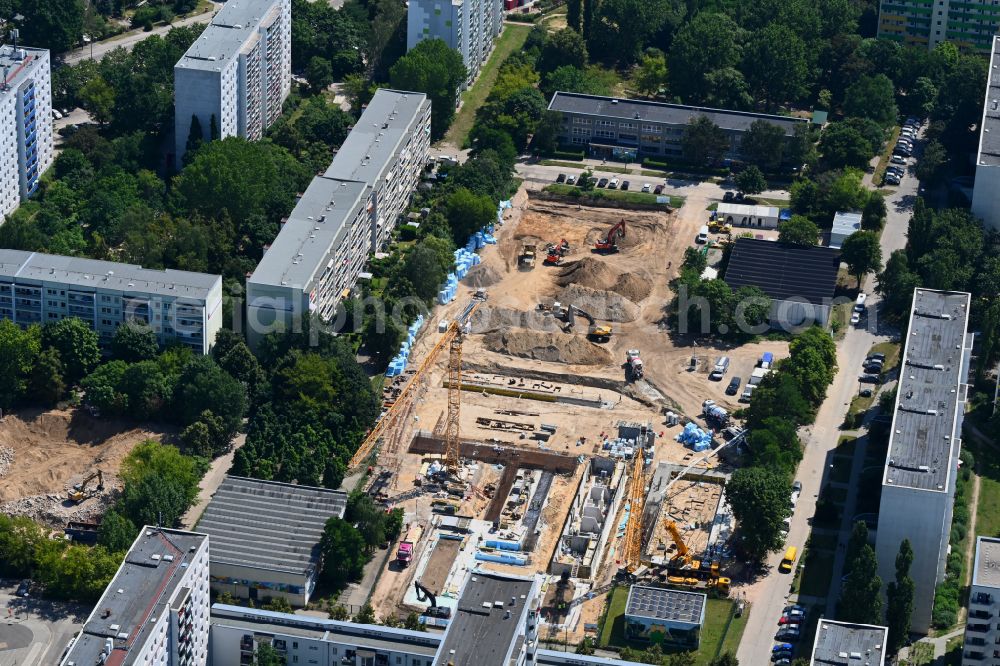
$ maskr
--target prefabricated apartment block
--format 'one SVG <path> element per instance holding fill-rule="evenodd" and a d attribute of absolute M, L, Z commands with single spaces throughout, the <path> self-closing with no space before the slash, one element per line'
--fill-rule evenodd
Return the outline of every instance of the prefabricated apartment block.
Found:
<path fill-rule="evenodd" d="M 265 130 L 281 115 L 282 105 L 291 90 L 291 0 L 228 0 L 175 66 L 175 165 L 180 167 L 191 132 L 194 116 L 198 119 L 202 141 L 237 136 L 253 141 L 261 138 Z"/>
<path fill-rule="evenodd" d="M 929 630 L 936 583 L 944 579 L 951 527 L 953 506 L 973 335 L 967 332 L 971 294 L 916 288 L 914 293 L 893 412 L 888 452 L 883 477 L 876 544 L 880 575 L 885 582 L 895 578 L 895 559 L 902 541 L 908 538 L 914 551 L 910 574 L 915 583 L 914 608 L 911 622 L 914 633 Z"/>
<path fill-rule="evenodd" d="M 848 623 L 821 618 L 817 627 L 809 666 L 884 666 L 887 652 L 887 628 L 883 626 Z"/>
<path fill-rule="evenodd" d="M 209 352 L 222 325 L 222 276 L 184 271 L 147 269 L 136 265 L 0 248 L 0 318 L 9 319 L 20 325 L 42 324 L 70 317 L 80 318 L 97 332 L 103 345 L 109 343 L 120 325 L 131 320 L 147 323 L 156 334 L 160 345 L 179 341 L 201 355 Z"/>
<path fill-rule="evenodd" d="M 335 314 L 337 304 L 351 292 L 370 253 L 385 246 L 398 219 L 406 209 L 428 156 L 430 129 L 430 101 L 421 93 L 379 89 L 342 145 L 325 173 L 315 178 L 300 199 L 247 283 L 247 337 L 253 347 L 268 333 L 293 328 L 312 313 L 327 321 Z"/>
<path fill-rule="evenodd" d="M 973 214 L 984 222 L 986 227 L 995 230 L 1000 230 L 1000 37 L 993 37 L 990 55 L 990 66 L 987 70 L 988 79 L 986 88 L 983 115 L 979 128 L 980 136 L 976 158 L 975 177 L 971 208 Z"/>
<path fill-rule="evenodd" d="M 503 26 L 503 0 L 409 0 L 407 14 L 407 50 L 411 49 L 425 39 L 440 39 L 461 55 L 467 71 L 467 76 L 464 87 L 468 87 L 476 78 L 493 49 L 494 40 L 499 36 Z"/>
<path fill-rule="evenodd" d="M 1000 613 L 1000 539 L 983 536 L 977 537 L 971 586 L 969 593 L 968 617 L 964 634 L 962 665 L 997 666 L 1000 662 L 1000 623 L 997 618 Z"/>
<path fill-rule="evenodd" d="M 50 57 L 49 50 L 10 45 L 0 45 L 0 137 L 0 223 L 24 201 L 37 191 L 39 179 L 54 159 Z"/>

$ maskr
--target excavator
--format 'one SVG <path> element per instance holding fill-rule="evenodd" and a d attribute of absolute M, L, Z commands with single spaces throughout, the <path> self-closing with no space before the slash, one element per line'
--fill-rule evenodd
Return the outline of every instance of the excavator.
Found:
<path fill-rule="evenodd" d="M 586 319 L 589 323 L 587 337 L 598 342 L 608 342 L 613 334 L 613 330 L 611 326 L 597 324 L 596 320 L 592 315 L 576 306 L 572 304 L 569 309 L 568 326 L 573 328 L 573 316 L 578 315 Z"/>
<path fill-rule="evenodd" d="M 562 239 L 558 245 L 551 243 L 546 247 L 547 255 L 544 261 L 545 265 L 558 265 L 562 264 L 564 256 L 569 253 L 570 245 L 566 239 Z"/>
<path fill-rule="evenodd" d="M 619 222 L 610 229 L 605 238 L 595 242 L 594 251 L 602 253 L 614 253 L 620 251 L 617 242 L 619 238 L 624 238 L 626 234 L 626 225 L 625 220 L 623 217 Z"/>
<path fill-rule="evenodd" d="M 420 582 L 415 580 L 414 584 L 416 592 L 416 597 L 418 601 L 423 602 L 427 601 L 431 604 L 423 613 L 430 617 L 435 617 L 447 619 L 452 615 L 450 607 L 438 606 L 436 602 L 436 596 L 427 588 L 423 586 Z"/>
<path fill-rule="evenodd" d="M 94 496 L 95 493 L 104 489 L 104 482 L 102 470 L 97 470 L 85 478 L 81 483 L 74 486 L 68 493 L 68 499 L 76 503 L 82 502 L 86 498 Z M 87 491 L 87 485 L 96 478 L 97 482 L 96 490 Z"/>

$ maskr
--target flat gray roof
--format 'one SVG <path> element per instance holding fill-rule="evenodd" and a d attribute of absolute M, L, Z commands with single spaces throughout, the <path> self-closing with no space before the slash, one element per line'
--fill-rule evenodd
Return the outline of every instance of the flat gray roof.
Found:
<path fill-rule="evenodd" d="M 624 615 L 674 623 L 692 624 L 700 626 L 703 620 L 707 595 L 700 593 L 637 585 L 633 585 L 630 589 Z"/>
<path fill-rule="evenodd" d="M 556 91 L 548 107 L 549 110 L 582 115 L 588 115 L 625 120 L 638 120 L 675 125 L 685 125 L 692 119 L 704 114 L 722 129 L 734 131 L 746 131 L 755 120 L 763 120 L 782 128 L 787 136 L 791 136 L 796 125 L 808 125 L 809 119 L 757 113 L 637 100 Z"/>
<path fill-rule="evenodd" d="M 988 83 L 986 88 L 983 118 L 980 128 L 980 140 L 977 159 L 977 165 L 996 166 L 1000 165 L 1000 37 L 994 36 L 990 56 L 990 66 L 988 70 Z"/>
<path fill-rule="evenodd" d="M 523 626 L 525 611 L 531 600 L 534 579 L 478 571 L 473 571 L 466 582 L 435 662 L 439 666 L 506 666 L 507 656 Z"/>
<path fill-rule="evenodd" d="M 139 656 L 140 649 L 148 639 L 153 626 L 148 620 L 160 614 L 175 592 L 189 565 L 206 538 L 203 534 L 145 526 L 131 547 L 115 577 L 108 586 L 84 626 L 72 649 L 62 663 L 72 662 L 79 666 L 89 666 L 97 664 L 107 638 L 114 640 L 115 648 L 106 663 L 111 666 L 126 666 L 134 663 Z M 168 555 L 173 561 L 164 560 Z"/>
<path fill-rule="evenodd" d="M 392 163 L 427 100 L 426 94 L 379 88 L 338 151 L 324 175 L 329 178 L 360 181 L 373 187 L 388 165 Z"/>
<path fill-rule="evenodd" d="M 976 549 L 972 585 L 984 587 L 1000 588 L 1000 539 L 991 537 L 979 536 L 976 542 Z"/>
<path fill-rule="evenodd" d="M 367 199 L 368 185 L 362 182 L 335 179 L 322 176 L 314 178 L 295 206 L 273 242 L 254 271 L 249 282 L 277 286 L 285 285 L 306 288 L 323 267 L 322 263 L 330 249 L 341 236 L 349 231 L 348 226 Z"/>
<path fill-rule="evenodd" d="M 242 628 L 252 631 L 267 631 L 317 640 L 354 645 L 371 649 L 390 650 L 428 657 L 433 657 L 442 642 L 442 635 L 376 625 L 357 624 L 289 613 L 283 613 L 214 603 L 211 610 L 211 622 L 213 626 L 226 626 Z"/>
<path fill-rule="evenodd" d="M 862 212 L 837 212 L 833 220 L 831 232 L 846 235 L 850 235 L 860 230 L 862 221 Z"/>
<path fill-rule="evenodd" d="M 221 276 L 217 275 L 169 269 L 146 269 L 138 265 L 0 248 L 0 282 L 50 281 L 62 283 L 84 291 L 108 290 L 205 300 L 213 288 L 221 284 Z"/>
<path fill-rule="evenodd" d="M 0 84 L 0 96 L 5 96 L 12 91 L 16 91 L 21 84 L 28 79 L 34 77 L 34 73 L 40 63 L 48 54 L 47 49 L 39 49 L 20 46 L 16 49 L 11 45 L 0 45 L 0 72 L 6 72 Z"/>
<path fill-rule="evenodd" d="M 872 625 L 854 624 L 824 619 L 820 620 L 816 633 L 811 663 L 815 666 L 843 666 L 867 664 L 871 666 L 882 666 L 885 662 L 885 648 L 887 633 L 886 627 Z"/>
<path fill-rule="evenodd" d="M 883 484 L 932 491 L 946 492 L 954 463 L 951 459 L 956 440 L 961 439 L 961 425 L 967 388 L 966 383 L 972 338 L 966 335 L 971 294 L 960 292 L 946 292 L 917 288 L 914 292 L 913 302 L 902 360 Z"/>
<path fill-rule="evenodd" d="M 641 662 L 626 661 L 604 657 L 577 655 L 571 652 L 543 649 L 537 649 L 535 663 L 540 666 L 641 666 Z"/>
<path fill-rule="evenodd" d="M 315 568 L 319 560 L 319 543 L 326 521 L 331 517 L 343 517 L 348 495 L 342 491 L 232 476 L 228 475 L 211 500 L 197 526 L 199 531 L 211 536 L 210 562 L 222 563 L 304 575 Z"/>
<path fill-rule="evenodd" d="M 218 70 L 227 66 L 231 60 L 237 57 L 247 40 L 257 32 L 262 21 L 279 11 L 277 0 L 228 0 L 202 33 L 189 48 L 175 66 L 183 68 L 210 70 Z"/>

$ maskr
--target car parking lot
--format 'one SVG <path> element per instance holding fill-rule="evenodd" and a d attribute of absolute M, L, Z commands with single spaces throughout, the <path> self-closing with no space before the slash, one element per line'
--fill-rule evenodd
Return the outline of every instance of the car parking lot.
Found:
<path fill-rule="evenodd" d="M 890 163 L 883 176 L 882 185 L 899 185 L 907 175 L 908 169 L 911 164 L 911 159 L 923 123 L 918 119 L 910 117 L 906 120 L 902 126 L 890 159 Z"/>

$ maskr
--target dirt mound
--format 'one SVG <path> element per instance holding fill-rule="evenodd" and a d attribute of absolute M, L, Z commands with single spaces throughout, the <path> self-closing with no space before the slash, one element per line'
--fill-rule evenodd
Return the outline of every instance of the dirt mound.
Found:
<path fill-rule="evenodd" d="M 488 334 L 484 340 L 484 346 L 491 351 L 513 356 L 551 362 L 585 365 L 606 365 L 612 363 L 612 356 L 606 349 L 586 340 L 583 336 L 535 331 L 526 329 L 506 328 Z"/>
<path fill-rule="evenodd" d="M 618 322 L 632 322 L 639 316 L 639 307 L 634 303 L 620 294 L 610 291 L 594 289 L 575 284 L 565 287 L 559 295 L 559 299 L 562 303 L 575 305 L 599 320 Z"/>
<path fill-rule="evenodd" d="M 650 277 L 646 274 L 629 272 L 620 274 L 614 285 L 608 290 L 618 293 L 634 303 L 638 303 L 648 297 L 652 290 L 652 285 Z"/>
<path fill-rule="evenodd" d="M 499 271 L 491 266 L 482 263 L 470 269 L 463 281 L 465 285 L 475 288 L 484 288 L 489 287 L 499 282 L 503 276 Z"/>
<path fill-rule="evenodd" d="M 523 311 L 483 305 L 473 314 L 471 322 L 471 332 L 479 334 L 483 334 L 512 327 L 524 328 L 539 331 L 547 331 L 552 332 L 560 330 L 561 326 L 553 317 L 537 310 L 529 311 Z"/>
<path fill-rule="evenodd" d="M 557 277 L 556 282 L 559 286 L 578 285 L 592 289 L 607 290 L 616 282 L 618 275 L 612 268 L 602 261 L 593 257 L 585 257 L 579 260 L 566 264 Z"/>

